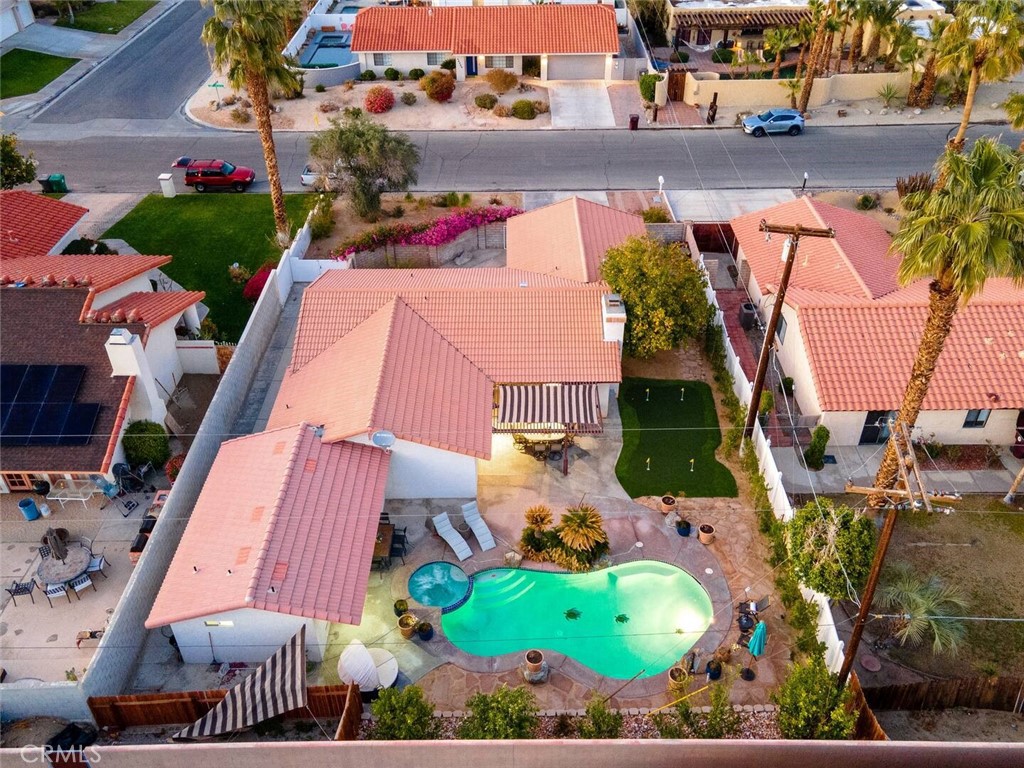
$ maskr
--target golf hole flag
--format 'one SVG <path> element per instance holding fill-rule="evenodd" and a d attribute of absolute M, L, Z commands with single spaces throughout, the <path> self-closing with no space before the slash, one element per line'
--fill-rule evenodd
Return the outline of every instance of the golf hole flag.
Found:
<path fill-rule="evenodd" d="M 238 730 L 307 705 L 305 642 L 305 625 L 299 632 L 252 674 L 228 692 L 224 699 L 198 721 L 173 736 L 173 740 L 196 740 Z"/>

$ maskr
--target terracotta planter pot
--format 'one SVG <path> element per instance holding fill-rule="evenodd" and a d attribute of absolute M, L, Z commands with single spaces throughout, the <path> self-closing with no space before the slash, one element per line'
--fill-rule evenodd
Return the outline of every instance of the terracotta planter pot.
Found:
<path fill-rule="evenodd" d="M 419 621 L 414 615 L 408 613 L 401 616 L 398 621 L 398 626 L 404 639 L 411 639 L 416 632 Z"/>
<path fill-rule="evenodd" d="M 713 542 L 715 538 L 715 529 L 713 525 L 707 524 L 701 524 L 698 529 L 698 538 L 701 543 L 707 545 Z"/>
<path fill-rule="evenodd" d="M 660 509 L 662 513 L 667 515 L 669 513 L 675 511 L 677 502 L 675 497 L 669 495 L 661 496 L 660 503 Z"/>
<path fill-rule="evenodd" d="M 680 683 L 686 679 L 687 674 L 683 667 L 678 665 L 671 667 L 668 671 L 669 685 Z"/>
<path fill-rule="evenodd" d="M 536 674 L 542 671 L 542 667 L 544 659 L 543 653 L 539 650 L 533 649 L 526 653 L 525 657 L 527 670 L 532 674 Z"/>

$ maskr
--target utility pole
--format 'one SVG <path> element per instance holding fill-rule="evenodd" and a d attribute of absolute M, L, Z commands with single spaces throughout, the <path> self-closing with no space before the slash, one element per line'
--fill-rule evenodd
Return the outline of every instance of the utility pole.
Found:
<path fill-rule="evenodd" d="M 831 228 L 810 228 L 799 225 L 775 225 L 762 220 L 759 228 L 769 240 L 771 233 L 779 233 L 788 235 L 782 254 L 785 265 L 769 321 L 759 358 L 758 366 L 753 386 L 752 398 L 749 406 L 743 434 L 744 440 L 749 439 L 753 432 L 754 422 L 757 417 L 771 349 L 774 344 L 775 335 L 785 296 L 801 237 L 835 238 L 835 231 Z"/>

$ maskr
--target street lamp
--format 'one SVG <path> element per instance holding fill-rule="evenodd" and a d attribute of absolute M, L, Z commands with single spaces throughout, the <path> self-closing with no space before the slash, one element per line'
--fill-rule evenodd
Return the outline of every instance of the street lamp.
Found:
<path fill-rule="evenodd" d="M 801 194 L 804 194 L 805 192 L 809 176 L 808 172 L 805 171 L 803 174 L 803 180 L 801 190 Z"/>
<path fill-rule="evenodd" d="M 663 176 L 659 175 L 658 180 L 659 186 L 658 193 L 654 201 L 658 203 L 662 202 L 663 189 L 664 181 L 665 181 Z"/>

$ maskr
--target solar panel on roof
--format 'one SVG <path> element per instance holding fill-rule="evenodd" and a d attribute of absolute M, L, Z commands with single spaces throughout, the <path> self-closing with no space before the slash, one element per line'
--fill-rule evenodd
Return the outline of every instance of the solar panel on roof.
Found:
<path fill-rule="evenodd" d="M 49 403 L 43 404 L 35 421 L 29 441 L 30 445 L 59 445 L 64 425 L 73 406 L 70 402 L 64 403 Z"/>
<path fill-rule="evenodd" d="M 57 370 L 57 366 L 49 365 L 29 365 L 15 400 L 16 403 L 24 403 L 33 402 L 41 404 L 47 400 L 47 395 Z"/>
<path fill-rule="evenodd" d="M 58 444 L 64 446 L 85 445 L 90 442 L 100 408 L 100 404 L 73 404 L 63 427 Z"/>
<path fill-rule="evenodd" d="M 3 424 L 5 423 L 8 416 L 13 406 L 13 403 L 4 402 L 0 402 L 0 431 L 2 431 Z"/>
<path fill-rule="evenodd" d="M 80 387 L 85 371 L 85 367 L 78 365 L 64 365 L 58 367 L 47 397 L 47 402 L 54 403 L 69 403 L 74 401 Z"/>
<path fill-rule="evenodd" d="M 0 402 L 5 403 L 13 403 L 21 384 L 28 365 L 6 364 L 0 366 Z"/>
<path fill-rule="evenodd" d="M 41 407 L 39 403 L 30 403 L 24 404 L 17 403 L 13 404 L 0 433 L 0 445 L 7 446 L 21 446 L 29 444 L 29 439 L 32 429 Z"/>

